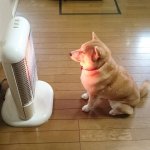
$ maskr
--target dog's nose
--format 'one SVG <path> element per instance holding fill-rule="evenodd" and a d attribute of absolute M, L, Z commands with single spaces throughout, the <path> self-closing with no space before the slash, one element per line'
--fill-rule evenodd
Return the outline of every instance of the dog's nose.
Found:
<path fill-rule="evenodd" d="M 72 53 L 70 51 L 69 55 L 72 56 Z"/>

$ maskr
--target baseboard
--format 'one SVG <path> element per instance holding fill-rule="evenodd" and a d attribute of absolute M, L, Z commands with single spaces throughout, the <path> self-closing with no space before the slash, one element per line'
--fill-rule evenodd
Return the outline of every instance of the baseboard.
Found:
<path fill-rule="evenodd" d="M 5 35 L 6 30 L 7 32 L 7 27 L 9 22 L 11 18 L 15 16 L 16 11 L 19 1 L 20 0 L 15 0 L 7 1 L 3 0 L 2 2 L 4 3 L 2 3 L 6 8 L 7 9 L 2 9 L 0 12 L 1 13 L 3 14 L 2 18 L 3 22 L 1 22 L 0 27 L 1 25 L 0 35 L 1 33 L 0 38 L 0 64 L 1 62 L 1 55 L 2 47 Z"/>

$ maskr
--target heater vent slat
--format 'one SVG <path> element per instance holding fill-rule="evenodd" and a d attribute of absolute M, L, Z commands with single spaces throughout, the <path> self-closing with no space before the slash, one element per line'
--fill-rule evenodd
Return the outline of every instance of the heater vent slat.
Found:
<path fill-rule="evenodd" d="M 22 101 L 22 106 L 24 106 L 31 102 L 32 100 L 33 95 L 32 94 L 32 88 L 30 84 L 30 80 L 29 80 L 30 78 L 27 71 L 26 59 L 23 59 L 23 60 L 17 63 L 12 64 L 12 67 L 14 72 L 15 78 L 18 88 L 19 93 Z"/>

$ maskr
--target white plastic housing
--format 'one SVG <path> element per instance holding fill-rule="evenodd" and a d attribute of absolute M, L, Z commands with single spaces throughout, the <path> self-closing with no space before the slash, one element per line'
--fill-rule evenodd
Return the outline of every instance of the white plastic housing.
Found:
<path fill-rule="evenodd" d="M 16 17 L 12 19 L 9 25 L 8 30 L 6 34 L 5 41 L 3 48 L 3 62 L 8 63 L 16 63 L 20 61 L 25 57 L 26 49 L 30 33 L 30 25 L 28 21 L 25 18 L 21 17 Z"/>
<path fill-rule="evenodd" d="M 53 90 L 51 86 L 47 83 L 42 81 L 37 81 L 35 92 L 34 103 L 34 112 L 33 116 L 30 119 L 26 120 L 21 120 L 18 115 L 17 108 L 14 102 L 13 98 L 11 94 L 10 89 L 8 89 L 6 94 L 2 109 L 2 117 L 5 123 L 6 123 L 11 126 L 18 127 L 30 127 L 42 125 L 44 123 L 51 117 L 53 106 Z"/>
<path fill-rule="evenodd" d="M 16 17 L 11 20 L 3 47 L 2 54 L 2 63 L 7 80 L 11 91 L 6 93 L 6 99 L 3 105 L 2 112 L 2 116 L 4 121 L 12 126 L 11 122 L 15 122 L 17 113 L 17 119 L 18 117 L 17 122 L 23 120 L 27 120 L 27 121 L 31 119 L 34 120 L 33 118 L 39 114 L 38 109 L 40 109 L 40 105 L 41 107 L 43 112 L 46 116 L 50 116 L 52 111 L 53 91 L 51 87 L 47 83 L 38 81 L 34 50 L 33 45 L 30 28 L 30 24 L 29 23 L 25 18 L 21 17 Z M 40 92 L 41 87 L 45 88 L 46 93 L 44 90 L 41 97 L 39 93 L 36 92 Z M 39 115 L 39 124 L 41 124 L 41 121 L 43 116 Z M 15 115 L 12 117 L 8 117 L 8 114 Z M 45 108 L 42 107 L 43 103 L 45 107 Z M 11 118 L 15 119 L 14 121 Z M 47 111 L 47 115 L 45 114 Z M 50 101 L 52 102 L 47 102 Z M 24 121 L 23 122 L 26 124 Z"/>
<path fill-rule="evenodd" d="M 33 51 L 33 47 L 29 46 L 31 47 L 27 46 L 32 44 L 32 43 L 30 35 L 30 26 L 28 22 L 25 18 L 21 17 L 16 17 L 12 19 L 9 25 L 9 26 L 2 52 L 2 64 L 7 78 L 12 95 L 16 105 L 17 105 L 17 107 L 18 113 L 20 118 L 26 120 L 32 117 L 33 113 L 34 113 L 33 102 L 33 95 L 31 92 L 31 90 L 35 90 L 33 89 L 30 90 L 26 88 L 31 96 L 30 95 L 31 99 L 25 104 L 23 104 L 23 101 L 21 97 L 21 92 L 23 93 L 25 91 L 21 91 L 21 87 L 20 88 L 20 92 L 18 86 L 17 79 L 19 79 L 19 75 L 22 80 L 19 84 L 21 84 L 22 87 L 27 86 L 29 86 L 30 87 L 32 85 L 25 85 L 25 82 L 29 82 L 27 83 L 30 84 L 30 81 L 22 81 L 25 79 L 27 80 L 28 78 L 27 76 L 29 71 L 28 66 L 28 64 L 24 63 L 23 61 L 18 69 L 22 69 L 22 65 L 24 66 L 24 70 L 20 70 L 19 73 L 18 78 L 15 74 L 15 70 L 14 72 L 13 66 L 18 63 L 18 64 L 25 59 L 26 59 L 27 51 L 32 55 Z M 32 77 L 36 79 L 36 75 Z M 35 59 L 33 58 L 32 58 L 30 59 Z"/>

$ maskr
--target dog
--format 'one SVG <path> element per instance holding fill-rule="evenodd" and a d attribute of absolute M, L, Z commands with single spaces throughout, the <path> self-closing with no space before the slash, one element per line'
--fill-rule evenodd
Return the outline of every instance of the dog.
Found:
<path fill-rule="evenodd" d="M 111 109 L 109 112 L 110 115 L 121 115 L 123 114 L 132 115 L 134 111 L 134 107 L 140 102 L 141 98 L 145 97 L 148 93 L 148 87 L 150 83 L 147 81 L 143 82 L 143 83 L 140 88 L 137 85 L 130 74 L 121 66 L 117 64 L 115 60 L 113 58 L 110 50 L 97 36 L 93 31 L 92 36 L 92 40 L 89 41 L 81 45 L 80 49 L 73 51 L 70 52 L 70 55 L 71 59 L 75 61 L 80 63 L 81 67 L 81 81 L 83 85 L 83 86 L 87 92 L 80 96 L 84 99 L 88 99 L 88 103 L 82 107 L 82 111 L 87 112 L 93 110 L 95 105 L 97 101 L 105 100 L 109 100 L 108 101 L 111 107 Z"/>

